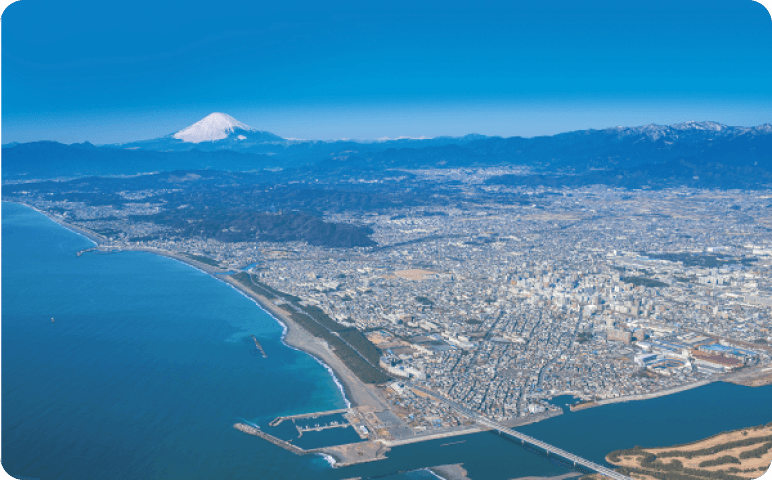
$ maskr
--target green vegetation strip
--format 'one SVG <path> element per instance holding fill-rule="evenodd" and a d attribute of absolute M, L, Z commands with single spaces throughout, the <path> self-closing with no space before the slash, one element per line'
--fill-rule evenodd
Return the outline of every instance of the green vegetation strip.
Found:
<path fill-rule="evenodd" d="M 699 463 L 699 467 L 703 468 L 705 467 L 709 467 L 728 464 L 741 464 L 740 460 L 737 458 L 729 455 L 725 455 L 712 460 L 707 460 Z"/>
<path fill-rule="evenodd" d="M 244 271 L 230 276 L 241 283 L 254 292 L 269 299 L 282 298 L 288 301 L 292 305 L 286 309 L 292 319 L 312 335 L 322 339 L 333 349 L 336 356 L 363 382 L 375 384 L 384 383 L 390 380 L 389 376 L 378 367 L 380 352 L 364 334 L 357 329 L 344 326 L 330 318 L 323 310 L 315 306 L 304 306 L 299 304 L 300 298 L 277 290 L 256 280 L 249 274 Z"/>
<path fill-rule="evenodd" d="M 614 451 L 608 454 L 608 459 L 615 463 L 621 461 L 620 456 L 629 455 L 642 455 L 646 453 L 641 446 L 636 446 L 633 448 Z M 734 432 L 732 431 L 724 431 L 703 439 L 688 443 L 677 445 L 670 448 L 681 448 L 696 444 Z M 737 431 L 755 431 L 772 427 L 772 422 L 766 423 L 768 424 L 741 429 Z M 762 437 L 755 437 L 748 445 L 759 443 L 770 440 L 772 436 L 766 436 Z M 704 449 L 701 451 L 706 452 L 709 450 L 714 453 L 717 451 L 715 447 L 710 449 Z M 662 449 L 666 447 L 652 447 L 650 448 Z M 663 454 L 659 454 L 660 457 L 667 456 Z M 710 452 L 706 453 L 702 453 L 702 455 L 710 454 Z M 678 455 L 668 455 L 671 456 L 680 456 Z M 745 445 L 736 445 L 740 447 Z"/>
<path fill-rule="evenodd" d="M 239 273 L 231 275 L 231 277 L 248 287 L 252 291 L 269 299 L 282 298 L 288 301 L 293 302 L 301 301 L 299 297 L 289 294 L 284 293 L 274 289 L 273 288 L 254 279 L 254 277 L 245 272 L 239 272 Z"/>
<path fill-rule="evenodd" d="M 335 355 L 363 382 L 376 384 L 385 382 L 389 380 L 389 376 L 379 369 L 374 367 L 363 358 L 363 356 L 353 349 L 341 338 L 336 335 L 329 329 L 319 323 L 309 316 L 291 309 L 290 314 L 292 319 L 313 335 L 326 341 L 334 351 Z"/>
<path fill-rule="evenodd" d="M 758 260 L 756 257 L 747 257 L 741 258 L 718 254 L 693 254 L 688 252 L 668 253 L 648 253 L 642 252 L 643 255 L 653 259 L 665 260 L 673 262 L 682 262 L 684 266 L 691 267 L 695 267 L 716 268 L 730 264 L 738 264 L 749 265 Z"/>
<path fill-rule="evenodd" d="M 220 266 L 220 263 L 210 258 L 205 256 L 189 254 L 184 254 L 187 256 L 192 259 L 205 264 L 218 267 Z"/>
<path fill-rule="evenodd" d="M 354 328 L 350 328 L 339 332 L 338 335 L 344 339 L 349 344 L 366 358 L 371 363 L 378 366 L 381 355 L 380 350 L 360 331 Z"/>
<path fill-rule="evenodd" d="M 722 471 L 707 471 L 691 469 L 685 469 L 682 471 L 659 471 L 621 467 L 616 470 L 630 477 L 633 474 L 645 475 L 660 480 L 702 480 L 706 479 L 723 480 L 748 480 L 747 478 L 735 475 L 732 475 Z"/>
<path fill-rule="evenodd" d="M 434 304 L 435 303 L 426 297 L 422 296 L 416 296 L 415 299 L 417 302 L 423 305 L 430 306 Z"/>
<path fill-rule="evenodd" d="M 661 480 L 693 480 L 704 479 L 727 480 L 740 480 L 745 477 L 730 474 L 745 471 L 755 471 L 755 469 L 743 470 L 733 467 L 727 470 L 709 471 L 684 467 L 682 462 L 676 458 L 667 463 L 657 458 L 677 457 L 690 458 L 710 455 L 723 451 L 764 442 L 760 447 L 740 453 L 739 458 L 759 458 L 772 448 L 772 435 L 729 442 L 711 447 L 693 451 L 673 450 L 663 452 L 656 455 L 648 452 L 639 446 L 629 449 L 613 451 L 607 457 L 613 464 L 621 461 L 621 456 L 637 456 L 641 468 L 620 467 L 616 470 L 629 476 L 634 473 L 645 475 Z M 718 458 L 704 461 L 699 464 L 701 468 L 731 464 L 742 464 L 737 457 L 725 455 Z M 742 430 L 759 430 L 764 425 Z M 729 432 L 724 432 L 708 438 L 713 438 Z M 772 426 L 772 422 L 766 426 Z M 689 444 L 677 446 L 683 447 Z M 698 441 L 702 442 L 708 439 Z"/>
<path fill-rule="evenodd" d="M 768 442 L 772 440 L 772 435 L 739 440 L 698 450 L 691 451 L 673 450 L 660 453 L 656 455 L 661 458 L 670 457 L 683 457 L 689 459 L 697 457 L 710 455 L 719 452 L 745 446 L 754 445 L 760 443 Z"/>
<path fill-rule="evenodd" d="M 739 458 L 741 459 L 756 458 L 760 458 L 769 451 L 772 447 L 772 442 L 768 442 L 755 449 L 746 451 L 740 453 Z"/>
<path fill-rule="evenodd" d="M 652 288 L 667 287 L 671 286 L 669 284 L 662 282 L 658 280 L 646 277 L 638 277 L 633 276 L 621 278 L 621 281 L 630 284 L 637 286 L 642 286 Z"/>

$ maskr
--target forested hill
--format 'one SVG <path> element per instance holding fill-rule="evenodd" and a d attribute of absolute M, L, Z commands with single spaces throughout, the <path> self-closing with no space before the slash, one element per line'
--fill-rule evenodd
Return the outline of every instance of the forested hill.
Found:
<path fill-rule="evenodd" d="M 317 217 L 298 212 L 280 213 L 251 212 L 209 209 L 192 209 L 180 211 L 168 211 L 156 215 L 143 217 L 142 220 L 148 221 L 171 228 L 175 235 L 185 238 L 197 237 L 202 238 L 209 238 L 225 242 L 246 242 L 250 241 L 279 242 L 304 241 L 310 245 L 337 248 L 364 247 L 374 246 L 375 242 L 368 236 L 373 232 L 370 228 L 341 223 L 327 222 Z"/>

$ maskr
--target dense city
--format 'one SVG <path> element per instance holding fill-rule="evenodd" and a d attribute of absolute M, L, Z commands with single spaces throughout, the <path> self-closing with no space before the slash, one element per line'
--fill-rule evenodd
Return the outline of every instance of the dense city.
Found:
<path fill-rule="evenodd" d="M 147 248 L 185 254 L 224 269 L 248 272 L 258 283 L 299 298 L 302 304 L 316 306 L 336 322 L 363 332 L 382 353 L 378 366 L 393 379 L 379 387 L 396 415 L 415 432 L 440 431 L 469 424 L 462 416 L 415 389 L 414 385 L 503 424 L 516 425 L 531 418 L 560 413 L 552 398 L 572 395 L 580 405 L 656 394 L 700 385 L 734 372 L 764 371 L 771 355 L 772 274 L 772 191 L 628 190 L 596 186 L 572 189 L 517 188 L 484 184 L 491 171 L 461 169 L 412 172 L 426 181 L 454 180 L 463 195 L 497 194 L 535 199 L 531 202 L 414 207 L 383 211 L 350 211 L 328 214 L 324 220 L 369 227 L 377 247 L 329 248 L 301 243 L 223 242 L 210 238 L 183 238 L 167 227 L 137 220 L 165 209 L 154 191 L 123 193 L 130 202 L 119 207 L 87 205 L 76 201 L 52 201 L 24 193 L 15 198 L 67 222 L 107 236 L 111 248 Z"/>

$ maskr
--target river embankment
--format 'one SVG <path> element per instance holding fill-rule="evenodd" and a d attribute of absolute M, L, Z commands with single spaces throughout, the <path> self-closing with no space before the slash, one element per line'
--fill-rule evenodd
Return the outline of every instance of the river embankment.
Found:
<path fill-rule="evenodd" d="M 751 387 L 759 387 L 772 384 L 772 367 L 754 367 L 747 370 L 715 376 L 711 378 L 698 381 L 663 390 L 658 391 L 645 394 L 622 396 L 613 398 L 593 401 L 572 405 L 569 407 L 572 412 L 605 405 L 635 401 L 648 400 L 678 393 L 705 386 L 714 382 L 724 382 Z"/>
<path fill-rule="evenodd" d="M 682 392 L 707 385 L 715 381 L 721 380 L 720 377 L 715 379 L 708 379 L 690 383 L 669 389 L 662 390 L 645 394 L 623 396 L 612 398 L 593 401 L 572 405 L 569 407 L 572 412 L 605 405 L 635 401 L 647 400 L 674 394 Z"/>

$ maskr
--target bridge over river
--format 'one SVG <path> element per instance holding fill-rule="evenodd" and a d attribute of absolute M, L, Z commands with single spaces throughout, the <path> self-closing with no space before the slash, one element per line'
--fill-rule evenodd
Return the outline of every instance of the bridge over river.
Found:
<path fill-rule="evenodd" d="M 444 403 L 461 414 L 473 419 L 479 424 L 483 426 L 518 439 L 524 444 L 530 444 L 542 449 L 547 452 L 563 458 L 571 462 L 575 465 L 580 465 L 590 470 L 601 474 L 615 480 L 635 480 L 631 478 L 613 470 L 556 447 L 525 434 L 516 431 L 510 428 L 506 427 L 445 398 L 440 397 L 436 393 L 410 383 L 408 383 L 409 387 L 432 397 Z"/>

